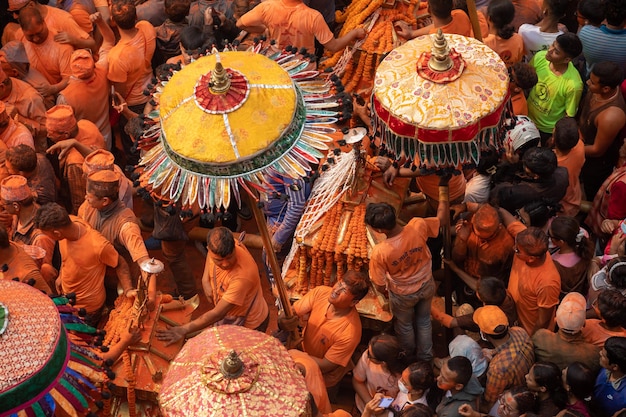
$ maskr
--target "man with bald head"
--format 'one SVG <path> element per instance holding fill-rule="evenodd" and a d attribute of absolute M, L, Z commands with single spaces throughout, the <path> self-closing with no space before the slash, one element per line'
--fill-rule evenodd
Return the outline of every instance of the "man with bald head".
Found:
<path fill-rule="evenodd" d="M 29 9 L 34 9 L 38 11 L 48 28 L 54 31 L 54 41 L 69 45 L 73 48 L 87 48 L 94 49 L 96 45 L 95 39 L 82 29 L 74 19 L 71 14 L 60 8 L 39 3 L 37 0 L 9 0 L 9 5 L 8 9 L 13 13 L 13 17 L 17 19 L 22 10 Z M 18 30 L 15 35 L 16 40 L 24 41 L 25 34 Z"/>
<path fill-rule="evenodd" d="M 55 95 L 60 91 L 66 87 L 71 75 L 70 62 L 70 58 L 74 48 L 68 44 L 62 44 L 55 41 L 54 39 L 57 34 L 55 30 L 48 27 L 38 9 L 34 8 L 26 7 L 19 12 L 19 23 L 24 35 L 24 46 L 31 66 L 38 70 L 46 79 L 48 84 L 40 87 L 38 91 L 42 96 Z"/>

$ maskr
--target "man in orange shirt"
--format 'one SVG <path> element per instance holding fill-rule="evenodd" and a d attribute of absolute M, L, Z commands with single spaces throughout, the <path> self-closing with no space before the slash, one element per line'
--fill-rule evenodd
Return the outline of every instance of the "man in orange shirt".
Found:
<path fill-rule="evenodd" d="M 38 10 L 34 8 L 25 8 L 20 11 L 19 22 L 25 36 L 24 46 L 31 66 L 42 74 L 46 79 L 48 84 L 38 88 L 38 92 L 44 97 L 51 95 L 56 95 L 60 91 L 66 87 L 71 75 L 70 62 L 70 56 L 73 51 L 73 47 L 67 44 L 62 44 L 55 41 L 56 30 L 48 27 Z"/>
<path fill-rule="evenodd" d="M 448 193 L 442 189 L 450 179 L 445 176 L 440 183 L 437 217 L 414 218 L 404 227 L 396 222 L 396 214 L 394 208 L 386 203 L 370 203 L 366 209 L 365 222 L 376 232 L 385 234 L 387 239 L 376 245 L 372 251 L 369 270 L 370 278 L 379 291 L 389 295 L 389 300 L 394 319 L 395 333 L 406 356 L 411 359 L 415 354 L 417 343 L 417 360 L 432 360 L 432 329 L 430 317 L 431 302 L 435 292 L 435 285 L 432 273 L 432 256 L 427 244 L 427 239 L 437 237 L 440 225 L 448 221 L 449 212 Z"/>
<path fill-rule="evenodd" d="M 315 53 L 315 39 L 329 51 L 334 52 L 341 50 L 354 40 L 365 38 L 365 32 L 363 28 L 356 28 L 340 38 L 335 38 L 320 12 L 307 6 L 300 0 L 272 0 L 262 2 L 241 17 L 237 22 L 237 28 L 244 30 L 258 32 L 269 31 L 270 39 L 276 40 L 278 48 L 283 48 L 289 45 L 306 48 L 309 53 Z"/>
<path fill-rule="evenodd" d="M 73 18 L 71 14 L 59 8 L 50 6 L 46 4 L 41 4 L 35 0 L 9 0 L 9 11 L 13 11 L 13 17 L 17 18 L 21 10 L 31 8 L 37 10 L 44 20 L 47 26 L 55 32 L 54 40 L 60 43 L 69 45 L 73 48 L 81 49 L 79 48 L 94 49 L 96 45 L 95 40 L 88 33 L 83 30 Z M 19 29 L 14 36 L 16 40 L 24 41 L 24 33 Z"/>
<path fill-rule="evenodd" d="M 207 237 L 207 247 L 208 251 L 202 281 L 203 287 L 206 297 L 214 302 L 214 308 L 208 311 L 185 325 L 171 327 L 157 330 L 157 338 L 169 345 L 183 338 L 188 334 L 196 332 L 212 325 L 225 324 L 234 324 L 264 332 L 269 322 L 269 310 L 263 295 L 259 272 L 259 268 L 254 259 L 243 245 L 235 240 L 230 230 L 224 227 L 218 227 L 211 230 Z"/>
<path fill-rule="evenodd" d="M 353 354 L 361 339 L 361 324 L 356 305 L 368 292 L 368 283 L 366 274 L 350 270 L 346 272 L 342 280 L 338 281 L 332 288 L 327 286 L 319 286 L 311 290 L 302 298 L 295 303 L 293 307 L 297 316 L 302 318 L 308 315 L 308 319 L 303 334 L 303 349 L 319 366 L 327 388 L 336 386 L 348 369 Z"/>
<path fill-rule="evenodd" d="M 106 150 L 112 150 L 112 136 L 109 116 L 110 98 L 110 84 L 107 77 L 108 71 L 108 53 L 115 42 L 115 35 L 109 26 L 105 24 L 100 15 L 96 14 L 93 19 L 103 36 L 103 43 L 99 52 L 99 58 L 96 63 L 90 51 L 83 49 L 77 50 L 72 53 L 70 63 L 72 74 L 67 87 L 59 93 L 56 104 L 69 104 L 73 109 L 77 119 L 85 119 L 94 123 L 99 129 L 105 140 Z"/>
<path fill-rule="evenodd" d="M 551 330 L 554 326 L 554 316 L 561 289 L 561 281 L 560 276 L 548 252 L 548 237 L 541 229 L 534 227 L 527 228 L 505 209 L 500 207 L 499 211 L 510 234 L 515 237 L 515 255 L 509 279 L 508 289 L 516 304 L 520 324 L 532 338 L 537 330 L 544 328 Z"/>
<path fill-rule="evenodd" d="M 108 61 L 108 79 L 114 85 L 116 92 L 120 94 L 130 110 L 137 114 L 143 114 L 145 105 L 151 98 L 143 94 L 153 76 L 151 62 L 156 46 L 156 29 L 147 21 L 137 21 L 136 9 L 134 3 L 116 2 L 111 7 L 112 19 L 115 23 L 120 33 L 120 41 L 109 50 Z M 133 145 L 133 141 L 126 132 L 124 128 L 128 120 L 123 114 L 120 119 L 120 128 L 124 153 L 127 159 L 127 164 L 136 164 L 139 158 L 139 153 Z"/>
<path fill-rule="evenodd" d="M 408 40 L 424 35 L 437 33 L 438 29 L 441 29 L 443 33 L 452 34 L 457 34 L 469 37 L 473 36 L 472 26 L 469 18 L 463 10 L 457 9 L 453 9 L 453 0 L 428 0 L 428 12 L 430 13 L 433 23 L 430 25 L 417 29 L 412 29 L 405 21 L 398 21 L 394 22 L 395 29 L 398 35 Z"/>
<path fill-rule="evenodd" d="M 103 311 L 106 297 L 104 279 L 107 266 L 115 268 L 117 276 L 126 296 L 131 296 L 132 284 L 128 266 L 109 241 L 82 220 L 74 216 L 69 216 L 64 208 L 55 203 L 48 203 L 39 208 L 35 216 L 35 227 L 39 228 L 43 233 L 59 243 L 59 248 L 62 262 L 57 281 L 57 290 L 66 293 L 74 292 L 76 296 L 75 308 L 85 308 L 87 315 L 87 321 L 91 324 L 97 324 Z"/>

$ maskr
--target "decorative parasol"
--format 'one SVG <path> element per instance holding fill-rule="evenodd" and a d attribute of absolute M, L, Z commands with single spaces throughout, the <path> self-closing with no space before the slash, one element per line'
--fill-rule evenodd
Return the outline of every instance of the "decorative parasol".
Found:
<path fill-rule="evenodd" d="M 32 416 L 85 415 L 90 411 L 103 406 L 99 401 L 102 395 L 94 384 L 106 381 L 106 376 L 99 366 L 100 360 L 88 343 L 96 335 L 96 330 L 85 325 L 70 306 L 61 305 L 68 301 L 65 297 L 57 297 L 53 300 L 38 290 L 26 284 L 0 279 L 0 416 L 15 413 Z"/>
<path fill-rule="evenodd" d="M 307 405 L 308 391 L 303 377 L 296 369 L 292 358 L 278 340 L 271 336 L 239 326 L 224 325 L 208 329 L 196 337 L 189 340 L 171 364 L 163 383 L 159 398 L 161 408 L 167 417 L 184 416 L 303 416 L 308 412 Z"/>
<path fill-rule="evenodd" d="M 157 144 L 143 156 L 141 163 L 145 168 L 141 178 L 158 194 L 167 200 L 179 202 L 183 207 L 197 203 L 203 209 L 228 207 L 233 196 L 239 202 L 239 188 L 250 191 L 250 185 L 262 192 L 266 176 L 278 173 L 293 179 L 306 176 L 312 163 L 317 163 L 335 130 L 330 126 L 338 120 L 340 104 L 331 90 L 332 84 L 317 71 L 306 70 L 310 61 L 290 52 L 276 53 L 270 57 L 251 51 L 241 52 L 229 51 L 200 58 L 172 76 L 156 97 L 159 101 L 158 124 L 149 133 L 158 138 Z"/>
<path fill-rule="evenodd" d="M 186 66 L 156 88 L 155 98 L 159 103 L 158 114 L 140 142 L 140 147 L 148 150 L 139 164 L 145 166 L 140 180 L 154 194 L 187 208 L 197 203 L 201 209 L 227 208 L 233 196 L 240 203 L 240 188 L 247 191 L 251 199 L 258 200 L 256 192 L 271 193 L 265 186 L 268 176 L 295 178 L 306 176 L 312 163 L 317 163 L 336 129 L 331 126 L 341 118 L 350 118 L 351 102 L 347 93 L 336 93 L 333 83 L 339 82 L 310 69 L 311 61 L 290 47 L 266 57 L 262 52 L 269 53 L 261 41 L 251 52 L 228 51 L 203 57 Z M 263 214 L 254 200 L 251 205 L 276 283 L 281 303 L 288 318 L 292 313 Z"/>
<path fill-rule="evenodd" d="M 501 138 L 499 132 L 503 123 L 508 95 L 508 74 L 504 63 L 495 52 L 477 40 L 458 35 L 439 34 L 421 36 L 393 50 L 382 62 L 377 71 L 374 83 L 373 102 L 374 124 L 388 150 L 399 159 L 404 158 L 429 169 L 456 167 L 460 164 L 476 164 L 479 158 L 480 148 L 492 145 L 501 148 Z"/>

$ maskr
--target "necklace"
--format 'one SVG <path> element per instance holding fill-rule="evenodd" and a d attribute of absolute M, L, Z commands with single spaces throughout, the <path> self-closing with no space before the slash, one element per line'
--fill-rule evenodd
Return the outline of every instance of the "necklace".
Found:
<path fill-rule="evenodd" d="M 606 99 L 598 99 L 596 94 L 592 95 L 591 100 L 592 103 L 595 104 L 602 104 L 610 101 L 615 99 L 616 98 L 618 93 L 619 93 L 619 89 L 616 89 L 615 93 L 610 97 Z"/>

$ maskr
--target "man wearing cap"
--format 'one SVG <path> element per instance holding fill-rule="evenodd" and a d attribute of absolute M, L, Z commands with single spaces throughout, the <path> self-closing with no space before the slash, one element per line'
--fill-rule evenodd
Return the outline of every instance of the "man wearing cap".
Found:
<path fill-rule="evenodd" d="M 599 358 L 600 348 L 590 343 L 586 342 L 582 333 L 586 318 L 586 299 L 582 294 L 575 292 L 570 292 L 563 299 L 556 312 L 556 321 L 559 327 L 557 333 L 544 329 L 538 330 L 532 337 L 536 359 L 555 363 L 562 370 L 575 361 L 582 362 L 595 372 L 600 369 Z"/>
<path fill-rule="evenodd" d="M 41 4 L 35 0 L 9 0 L 9 5 L 8 10 L 13 13 L 13 17 L 17 19 L 20 12 L 25 9 L 32 8 L 37 10 L 42 17 L 48 27 L 56 33 L 54 40 L 62 44 L 67 44 L 75 48 L 87 48 L 94 49 L 96 45 L 95 41 L 88 33 L 83 30 L 73 18 L 71 14 L 57 7 L 48 6 L 47 4 Z M 24 41 L 26 36 L 24 32 L 18 30 L 15 35 L 15 40 Z"/>
<path fill-rule="evenodd" d="M 36 202 L 40 205 L 56 201 L 56 179 L 53 167 L 45 155 L 37 153 L 31 147 L 22 144 L 7 149 L 6 154 L 5 166 L 9 174 L 14 175 L 20 175 L 26 178 L 29 186 L 35 195 Z"/>
<path fill-rule="evenodd" d="M 20 11 L 19 22 L 25 36 L 24 45 L 30 64 L 42 74 L 46 79 L 48 84 L 37 89 L 42 96 L 55 95 L 66 87 L 71 75 L 70 62 L 70 58 L 74 48 L 68 44 L 62 44 L 55 41 L 56 31 L 47 27 L 47 26 L 37 8 L 25 8 Z"/>
<path fill-rule="evenodd" d="M 105 303 L 106 295 L 104 280 L 107 267 L 115 268 L 117 276 L 126 296 L 131 296 L 132 283 L 127 264 L 109 241 L 80 218 L 68 215 L 67 210 L 55 203 L 50 203 L 40 207 L 37 211 L 35 218 L 35 225 L 47 235 L 58 242 L 62 261 L 56 288 L 64 293 L 75 292 L 77 301 L 75 307 L 86 309 L 88 316 L 88 323 L 94 325 L 98 323 Z"/>
<path fill-rule="evenodd" d="M 86 185 L 82 168 L 85 157 L 95 150 L 104 148 L 104 138 L 96 126 L 91 122 L 87 120 L 76 121 L 73 110 L 69 105 L 57 105 L 48 111 L 46 125 L 49 138 L 55 143 L 47 149 L 48 154 L 58 154 L 59 164 L 62 176 L 69 186 L 70 198 L 73 213 L 77 212 L 84 199 Z"/>
<path fill-rule="evenodd" d="M 119 254 L 124 257 L 129 266 L 132 276 L 138 276 L 139 268 L 134 266 L 148 259 L 148 253 L 135 216 L 132 210 L 126 207 L 119 197 L 119 188 L 120 178 L 117 172 L 110 170 L 100 170 L 92 173 L 88 176 L 87 181 L 85 200 L 78 210 L 78 217 L 84 220 L 93 228 L 102 234 L 105 238 L 111 242 Z M 156 280 L 152 280 L 153 287 L 149 293 L 150 300 L 153 302 L 156 295 Z"/>
<path fill-rule="evenodd" d="M 35 202 L 33 193 L 27 182 L 26 178 L 19 175 L 12 175 L 2 180 L 0 187 L 0 196 L 2 204 L 7 212 L 12 215 L 13 218 L 10 230 L 11 240 L 21 244 L 39 247 L 45 251 L 45 255 L 42 262 L 42 273 L 47 283 L 54 282 L 57 272 L 52 265 L 52 259 L 56 242 L 47 236 L 40 230 L 35 227 L 34 222 L 34 217 L 37 210 L 40 206 Z"/>
<path fill-rule="evenodd" d="M 507 284 L 510 269 L 514 254 L 514 240 L 502 223 L 497 209 L 488 204 L 463 203 L 464 208 L 471 212 L 475 211 L 473 215 L 458 222 L 456 226 L 456 235 L 452 251 L 452 262 L 447 262 L 453 271 L 463 280 L 470 290 L 475 291 L 478 278 L 485 276 L 495 276 Z"/>
<path fill-rule="evenodd" d="M 26 145 L 34 149 L 34 142 L 31 132 L 23 124 L 11 118 L 8 113 L 4 102 L 0 101 L 0 139 L 8 148 L 22 144 Z"/>
<path fill-rule="evenodd" d="M 156 29 L 147 21 L 137 21 L 136 9 L 133 3 L 116 2 L 112 4 L 111 11 L 112 19 L 118 27 L 120 35 L 120 41 L 109 51 L 108 79 L 113 83 L 116 91 L 128 105 L 130 111 L 139 114 L 143 114 L 145 105 L 150 98 L 142 93 L 151 81 L 153 76 L 151 62 L 156 46 Z M 123 130 L 128 120 L 123 114 L 120 123 L 123 149 L 129 164 L 135 164 L 139 156 L 138 152 L 133 149 L 133 142 L 127 133 Z"/>
<path fill-rule="evenodd" d="M 0 50 L 0 66 L 8 76 L 25 82 L 39 92 L 43 86 L 49 83 L 41 73 L 31 66 L 23 43 L 19 41 L 9 41 Z M 43 97 L 44 103 L 46 110 L 52 107 L 55 103 L 55 97 L 51 95 Z"/>
<path fill-rule="evenodd" d="M 42 96 L 30 85 L 18 79 L 10 78 L 0 67 L 0 100 L 12 105 L 18 116 L 18 120 L 26 126 L 30 130 L 38 148 L 43 152 L 46 146 L 46 132 L 45 127 L 46 111 Z"/>
<path fill-rule="evenodd" d="M 70 63 L 72 74 L 67 87 L 59 93 L 56 104 L 66 104 L 71 106 L 74 110 L 75 115 L 78 120 L 85 119 L 94 123 L 99 129 L 105 140 L 106 149 L 112 149 L 112 141 L 111 126 L 109 117 L 110 97 L 110 85 L 107 77 L 108 71 L 108 53 L 115 42 L 115 37 L 111 29 L 102 19 L 99 14 L 95 14 L 91 17 L 103 36 L 103 43 L 100 49 L 98 60 L 95 64 L 91 52 L 85 49 L 79 49 L 72 53 Z"/>
<path fill-rule="evenodd" d="M 473 319 L 479 326 L 481 338 L 495 346 L 487 372 L 487 376 L 483 401 L 481 401 L 481 411 L 488 412 L 500 395 L 506 390 L 513 387 L 525 384 L 525 376 L 529 371 L 534 362 L 533 344 L 526 331 L 518 327 L 510 327 L 505 313 L 498 306 L 489 305 L 479 308 L 474 312 Z"/>
<path fill-rule="evenodd" d="M 41 274 L 38 266 L 33 258 L 28 254 L 17 244 L 10 241 L 7 229 L 2 225 L 0 225 L 0 279 L 16 279 L 22 282 L 30 284 L 47 294 L 53 293 Z"/>
<path fill-rule="evenodd" d="M 515 254 L 509 279 L 508 290 L 515 301 L 520 324 L 531 337 L 538 330 L 543 328 L 553 329 L 554 313 L 559 302 L 559 297 L 561 289 L 561 278 L 548 252 L 548 237 L 541 229 L 534 227 L 527 228 L 510 213 L 501 207 L 499 211 L 508 230 L 515 238 Z"/>
<path fill-rule="evenodd" d="M 133 183 L 124 174 L 120 167 L 114 163 L 114 155 L 109 151 L 102 149 L 98 149 L 85 157 L 85 161 L 83 165 L 83 171 L 86 176 L 88 176 L 95 172 L 103 170 L 113 171 L 117 173 L 120 179 L 119 190 L 119 200 L 121 200 L 127 208 L 133 210 Z"/>

